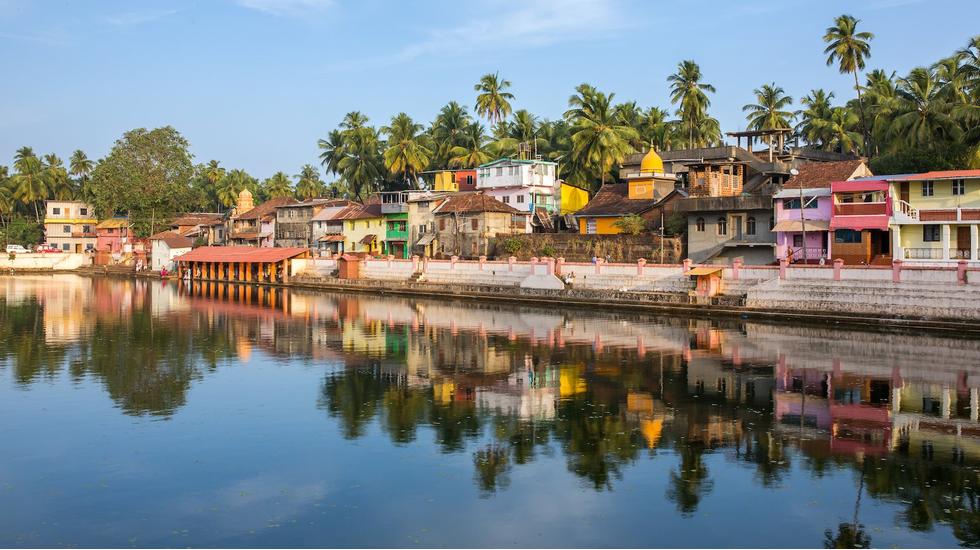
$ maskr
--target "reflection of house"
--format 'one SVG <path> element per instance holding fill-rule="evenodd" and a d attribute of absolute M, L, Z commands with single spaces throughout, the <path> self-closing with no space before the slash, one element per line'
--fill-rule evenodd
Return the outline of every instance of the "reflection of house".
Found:
<path fill-rule="evenodd" d="M 492 251 L 490 246 L 493 239 L 502 235 L 524 234 L 528 215 L 488 195 L 481 193 L 460 193 L 451 196 L 436 208 L 434 215 L 436 226 L 436 238 L 440 244 L 439 251 L 444 254 L 468 257 L 489 256 Z"/>
<path fill-rule="evenodd" d="M 235 245 L 270 247 L 275 245 L 275 234 L 276 208 L 284 205 L 296 203 L 295 199 L 288 197 L 275 198 L 253 207 L 252 194 L 245 188 L 239 195 L 238 203 L 230 218 L 231 231 L 229 237 L 230 244 Z"/>
<path fill-rule="evenodd" d="M 790 178 L 781 191 L 774 195 L 776 223 L 773 230 L 776 234 L 776 257 L 800 261 L 805 258 L 808 262 L 823 259 L 832 260 L 832 239 L 829 227 L 833 209 L 831 193 L 831 182 L 848 180 L 858 177 L 869 176 L 870 172 L 862 160 L 850 160 L 824 163 L 807 163 L 800 166 L 798 174 Z"/>
<path fill-rule="evenodd" d="M 72 252 L 79 253 L 95 249 L 97 242 L 97 237 L 95 229 L 97 222 L 93 208 L 86 203 L 78 201 L 47 200 L 45 204 L 45 216 L 44 220 L 45 242 L 49 245 L 65 252 Z"/>

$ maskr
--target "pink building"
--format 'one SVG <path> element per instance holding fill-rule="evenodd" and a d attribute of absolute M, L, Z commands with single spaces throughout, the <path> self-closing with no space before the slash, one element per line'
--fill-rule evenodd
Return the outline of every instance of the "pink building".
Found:
<path fill-rule="evenodd" d="M 111 218 L 98 223 L 95 228 L 96 236 L 96 250 L 101 252 L 120 253 L 125 251 L 126 245 L 131 245 L 131 239 L 132 237 L 130 224 L 127 218 Z"/>
<path fill-rule="evenodd" d="M 848 180 L 872 175 L 862 160 L 802 164 L 795 174 L 784 186 L 782 190 L 774 195 L 775 223 L 773 231 L 776 235 L 776 258 L 787 258 L 794 262 L 816 263 L 821 260 L 830 261 L 833 257 L 834 236 L 830 226 L 834 211 L 831 182 Z"/>

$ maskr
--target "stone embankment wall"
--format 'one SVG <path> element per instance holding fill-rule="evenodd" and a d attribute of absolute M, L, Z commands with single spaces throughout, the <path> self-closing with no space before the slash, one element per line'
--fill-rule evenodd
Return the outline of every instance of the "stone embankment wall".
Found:
<path fill-rule="evenodd" d="M 6 272 L 11 270 L 16 271 L 62 271 L 75 270 L 92 264 L 92 257 L 86 254 L 64 253 L 36 254 L 38 253 L 17 254 L 12 261 L 6 253 L 0 253 L 0 271 Z"/>
<path fill-rule="evenodd" d="M 541 257 L 548 256 L 564 258 L 568 261 L 589 262 L 595 255 L 613 262 L 634 262 L 642 258 L 656 262 L 679 264 L 683 258 L 683 241 L 677 237 L 667 237 L 663 239 L 663 257 L 661 261 L 661 238 L 658 234 L 625 235 L 586 235 L 574 233 L 540 233 L 501 237 L 497 242 L 496 250 L 499 255 L 508 255 L 503 246 L 507 242 L 519 243 L 519 248 L 512 250 L 512 255 L 521 260 L 528 260 L 532 257 Z"/>
<path fill-rule="evenodd" d="M 745 266 L 737 262 L 722 268 L 722 295 L 742 298 L 737 302 L 749 310 L 861 315 L 870 317 L 961 320 L 980 320 L 980 268 L 970 268 L 964 263 L 948 267 L 911 267 L 897 262 L 893 267 L 829 265 L 823 266 Z M 458 287 L 491 289 L 502 294 L 521 289 L 545 290 L 558 294 L 578 291 L 595 296 L 608 296 L 611 302 L 627 295 L 642 296 L 647 293 L 689 295 L 696 285 L 686 271 L 693 266 L 688 262 L 678 265 L 649 264 L 642 260 L 634 263 L 590 263 L 548 259 L 493 261 L 482 259 L 478 261 L 368 258 L 361 263 L 361 282 L 382 287 L 387 283 L 402 287 L 413 284 L 424 285 L 428 291 L 441 285 L 448 289 Z M 294 277 L 336 282 L 337 261 L 333 259 L 317 259 L 294 265 Z"/>

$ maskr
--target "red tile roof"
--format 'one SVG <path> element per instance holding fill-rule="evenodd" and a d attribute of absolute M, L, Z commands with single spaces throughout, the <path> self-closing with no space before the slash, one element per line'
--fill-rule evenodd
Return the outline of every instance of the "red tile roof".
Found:
<path fill-rule="evenodd" d="M 173 220 L 170 225 L 173 227 L 183 227 L 203 225 L 212 225 L 224 222 L 224 215 L 219 213 L 187 213 Z"/>
<path fill-rule="evenodd" d="M 382 214 L 381 203 L 378 201 L 367 203 L 361 205 L 355 204 L 349 207 L 332 219 L 351 220 L 362 219 L 381 218 Z"/>
<path fill-rule="evenodd" d="M 798 189 L 829 188 L 832 182 L 848 180 L 865 162 L 858 159 L 852 160 L 829 162 L 808 162 L 798 167 L 799 174 L 792 177 L 784 184 L 784 189 Z"/>
<path fill-rule="evenodd" d="M 259 219 L 269 215 L 274 215 L 276 207 L 298 203 L 297 200 L 291 197 L 282 197 L 270 199 L 248 211 L 235 217 L 240 220 Z"/>
<path fill-rule="evenodd" d="M 190 239 L 177 233 L 177 232 L 168 230 L 153 235 L 148 239 L 151 241 L 162 241 L 166 243 L 169 248 L 191 248 L 194 242 Z"/>
<path fill-rule="evenodd" d="M 655 199 L 628 199 L 628 184 L 604 184 L 592 199 L 581 209 L 573 214 L 577 216 L 587 217 L 592 216 L 622 216 L 630 214 L 639 214 L 655 206 L 659 201 Z"/>
<path fill-rule="evenodd" d="M 177 261 L 226 262 L 262 263 L 277 262 L 310 252 L 307 248 L 295 247 L 274 248 L 262 247 L 234 246 L 212 247 L 200 247 L 178 257 Z"/>
<path fill-rule="evenodd" d="M 883 176 L 883 178 L 892 181 L 900 180 L 907 181 L 932 180 L 943 179 L 953 179 L 980 178 L 980 170 L 975 169 L 971 170 L 961 170 L 939 171 L 933 171 L 917 174 L 906 175 L 894 178 L 887 176 Z"/>
<path fill-rule="evenodd" d="M 435 215 L 455 213 L 472 213 L 493 212 L 515 214 L 527 214 L 529 213 L 520 211 L 488 195 L 480 193 L 459 193 L 451 196 L 435 210 Z"/>

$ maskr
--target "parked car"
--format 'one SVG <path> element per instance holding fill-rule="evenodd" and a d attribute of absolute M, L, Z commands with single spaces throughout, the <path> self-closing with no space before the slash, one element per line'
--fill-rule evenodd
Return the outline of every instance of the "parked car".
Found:
<path fill-rule="evenodd" d="M 36 247 L 35 251 L 39 253 L 60 253 L 63 251 L 57 247 L 50 245 L 45 244 L 41 244 Z"/>
<path fill-rule="evenodd" d="M 8 244 L 6 247 L 6 251 L 9 255 L 11 253 L 18 254 L 24 254 L 29 253 L 29 250 L 24 247 L 20 245 Z"/>

